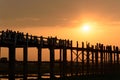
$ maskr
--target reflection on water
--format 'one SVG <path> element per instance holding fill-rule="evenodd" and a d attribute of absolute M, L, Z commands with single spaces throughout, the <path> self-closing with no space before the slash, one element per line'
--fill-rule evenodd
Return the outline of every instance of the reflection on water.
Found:
<path fill-rule="evenodd" d="M 27 77 L 28 75 L 27 79 L 37 79 L 38 78 L 38 74 L 28 74 Z M 8 77 L 8 75 L 6 74 L 4 75 L 0 75 L 0 80 L 9 80 Z M 44 74 L 42 74 L 44 75 L 40 77 L 42 78 L 50 78 L 50 73 L 46 73 Z M 20 77 L 23 77 L 23 75 L 19 75 L 17 74 L 14 76 L 18 77 L 14 79 L 17 80 L 22 80 L 24 79 Z M 55 75 L 56 78 L 57 76 L 57 78 L 61 76 L 59 75 Z"/>
<path fill-rule="evenodd" d="M 37 79 L 38 78 L 38 74 L 28 74 L 27 77 L 28 75 L 27 79 Z M 42 76 L 40 77 L 42 78 L 50 78 L 50 73 L 46 73 Z M 4 77 L 3 78 L 0 78 L 0 80 L 9 80 L 6 78 L 5 77 L 8 77 L 8 75 L 0 75 L 0 77 Z M 15 75 L 16 77 L 20 77 L 15 79 L 16 80 L 23 80 L 23 78 L 20 78 L 24 76 L 22 75 Z M 58 74 L 56 74 L 55 77 L 58 78 L 61 76 Z M 72 74 L 67 74 L 67 76 L 70 76 Z"/>

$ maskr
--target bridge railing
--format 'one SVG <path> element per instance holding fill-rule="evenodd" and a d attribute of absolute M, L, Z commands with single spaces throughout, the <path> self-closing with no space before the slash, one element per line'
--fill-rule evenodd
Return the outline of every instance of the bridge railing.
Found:
<path fill-rule="evenodd" d="M 27 33 L 26 34 L 21 32 L 16 31 L 18 32 L 15 31 L 7 30 L 5 31 L 1 31 L 0 34 L 0 38 L 1 42 L 6 43 L 11 43 L 15 44 L 13 43 L 21 45 L 19 44 L 23 43 L 27 43 L 26 42 L 29 44 L 39 45 L 43 46 L 47 45 L 45 46 L 49 45 L 50 46 L 61 47 L 65 46 L 63 47 L 72 47 L 72 41 L 69 40 L 59 39 L 56 37 L 47 37 L 39 36 L 41 37 L 30 35 Z"/>

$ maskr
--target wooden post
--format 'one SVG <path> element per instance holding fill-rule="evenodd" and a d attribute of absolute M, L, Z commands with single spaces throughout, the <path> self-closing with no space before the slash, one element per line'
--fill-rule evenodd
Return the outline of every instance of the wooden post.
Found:
<path fill-rule="evenodd" d="M 105 50 L 106 50 L 104 45 L 103 49 L 104 47 L 104 53 L 103 51 L 104 55 L 104 65 L 106 61 L 106 54 Z"/>
<path fill-rule="evenodd" d="M 90 53 L 89 55 L 90 47 L 89 42 L 87 45 L 87 75 L 89 75 L 89 67 L 90 63 L 89 65 L 90 58 L 89 57 Z"/>
<path fill-rule="evenodd" d="M 43 38 L 41 35 L 40 40 L 40 45 L 39 43 L 37 49 L 38 47 L 38 80 L 41 79 L 42 74 L 41 70 L 42 60 L 42 48 L 44 43 Z"/>
<path fill-rule="evenodd" d="M 120 73 L 120 72 L 119 65 L 120 67 L 119 60 L 119 49 L 120 48 L 116 47 L 116 51 L 117 57 L 117 72 Z"/>
<path fill-rule="evenodd" d="M 76 48 L 77 46 L 76 57 L 76 76 L 78 76 L 78 57 L 79 59 L 78 50 L 78 42 L 77 40 L 77 44 Z"/>
<path fill-rule="evenodd" d="M 82 42 L 82 74 L 83 76 L 85 71 L 84 70 L 84 42 Z"/>
<path fill-rule="evenodd" d="M 50 49 L 50 79 L 53 80 L 55 78 L 54 73 L 54 48 L 52 47 L 48 49 Z"/>
<path fill-rule="evenodd" d="M 112 46 L 109 46 L 110 54 L 110 62 L 112 65 L 113 60 L 112 62 Z"/>
<path fill-rule="evenodd" d="M 67 59 L 66 46 L 66 42 L 64 42 L 63 53 L 63 77 L 67 76 L 66 75 L 66 73 L 67 69 L 66 71 L 67 67 Z"/>
<path fill-rule="evenodd" d="M 103 46 L 103 57 L 104 55 L 103 67 L 104 75 L 105 73 L 105 65 L 106 57 L 105 59 L 106 55 L 105 49 L 106 51 L 105 46 Z"/>
<path fill-rule="evenodd" d="M 109 46 L 109 65 L 110 63 L 109 67 L 110 65 L 109 69 L 109 73 L 112 74 L 113 72 L 112 68 L 113 70 L 112 65 L 113 67 L 112 62 L 112 48 L 113 47 Z"/>
<path fill-rule="evenodd" d="M 28 67 L 27 69 L 28 65 L 27 63 L 28 57 L 27 58 L 28 54 L 28 49 L 26 45 L 25 45 L 23 49 L 24 50 L 24 54 L 23 59 L 24 57 L 23 62 L 23 77 L 24 75 L 23 80 L 27 80 L 27 71 Z"/>
<path fill-rule="evenodd" d="M 15 80 L 15 46 L 10 45 L 9 48 L 9 80 Z"/>
<path fill-rule="evenodd" d="M 108 59 L 108 50 L 106 46 L 105 51 L 105 65 L 107 63 Z"/>
<path fill-rule="evenodd" d="M 113 66 L 114 73 L 118 72 L 117 71 L 116 62 L 116 49 L 114 45 L 113 47 L 113 51 L 114 59 L 113 64 L 116 66 Z"/>
<path fill-rule="evenodd" d="M 119 64 L 119 55 L 118 51 L 119 51 L 118 47 L 116 47 L 117 57 L 117 64 Z"/>
<path fill-rule="evenodd" d="M 62 67 L 63 58 L 62 60 L 63 56 L 63 49 L 60 49 L 60 75 L 61 79 L 63 76 L 62 75 L 62 71 L 63 73 L 62 69 L 63 65 Z"/>
<path fill-rule="evenodd" d="M 24 57 L 23 62 L 23 80 L 27 80 L 27 76 L 28 68 L 28 60 L 27 62 L 28 58 L 28 32 L 26 35 L 25 45 L 24 43 L 23 51 L 24 55 L 23 53 L 23 59 Z"/>
<path fill-rule="evenodd" d="M 114 56 L 114 61 L 113 61 L 115 65 L 116 59 L 116 55 L 115 50 L 116 52 L 115 47 L 114 45 L 113 48 L 114 54 L 113 52 Z"/>
<path fill-rule="evenodd" d="M 101 63 L 101 75 L 103 75 L 103 44 L 101 44 L 100 47 L 100 58 L 101 60 L 100 59 Z"/>
<path fill-rule="evenodd" d="M 92 48 L 92 73 L 94 76 L 94 66 L 95 68 L 94 63 L 94 47 L 93 44 L 91 50 Z"/>
<path fill-rule="evenodd" d="M 95 47 L 96 52 L 95 53 L 95 64 L 96 66 L 95 65 L 96 69 L 95 71 L 97 75 L 98 71 L 98 43 Z"/>
<path fill-rule="evenodd" d="M 42 50 L 41 46 L 39 47 L 38 48 L 38 80 L 41 79 L 41 74 L 42 76 L 41 72 L 41 68 L 42 56 Z"/>
<path fill-rule="evenodd" d="M 71 42 L 71 76 L 73 76 L 73 59 L 72 48 L 72 40 Z"/>
<path fill-rule="evenodd" d="M 108 74 L 109 72 L 109 66 L 108 68 L 109 64 L 108 66 L 109 62 L 109 46 L 106 46 L 106 61 L 105 65 L 106 63 L 105 68 L 105 74 Z"/>

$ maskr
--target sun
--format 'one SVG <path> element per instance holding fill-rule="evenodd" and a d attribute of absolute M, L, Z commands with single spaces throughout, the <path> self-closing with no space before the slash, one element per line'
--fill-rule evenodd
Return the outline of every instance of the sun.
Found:
<path fill-rule="evenodd" d="M 89 32 L 90 30 L 90 25 L 88 24 L 84 24 L 82 27 L 82 31 L 85 32 Z"/>
<path fill-rule="evenodd" d="M 86 35 L 94 35 L 94 34 L 97 30 L 98 26 L 97 28 L 98 24 L 95 22 L 85 22 L 77 26 L 76 30 L 79 34 L 80 33 L 85 36 Z"/>

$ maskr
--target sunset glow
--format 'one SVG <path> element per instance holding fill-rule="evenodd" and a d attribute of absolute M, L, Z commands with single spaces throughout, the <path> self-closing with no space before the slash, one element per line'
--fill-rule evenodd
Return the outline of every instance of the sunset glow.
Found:
<path fill-rule="evenodd" d="M 0 0 L 0 30 L 5 30 L 9 29 L 10 30 L 17 31 L 21 32 L 28 33 L 31 35 L 48 37 L 49 36 L 55 37 L 56 36 L 60 39 L 66 39 L 73 40 L 74 45 L 76 46 L 76 41 L 83 42 L 87 41 L 91 43 L 91 44 L 95 44 L 98 42 L 102 43 L 107 45 L 108 44 L 120 46 L 120 39 L 119 35 L 120 29 L 120 9 L 120 0 L 114 0 L 116 1 L 110 0 L 109 1 L 109 2 L 105 0 L 76 0 L 78 1 L 70 0 L 69 1 L 63 0 L 53 0 L 55 1 L 47 0 L 22 0 L 18 1 L 16 0 L 10 1 L 12 0 L 7 1 L 3 0 Z M 4 52 L 8 50 L 4 50 L 3 48 L 2 52 L 3 52 L 2 56 L 7 56 L 6 55 L 7 53 L 8 52 Z M 32 58 L 28 58 L 34 60 L 33 54 L 29 56 Z M 19 53 L 17 54 L 22 56 L 20 51 L 18 50 L 16 51 Z M 19 55 L 17 59 L 20 60 L 21 58 Z M 32 51 L 28 51 L 31 53 L 29 54 L 32 54 Z"/>
<path fill-rule="evenodd" d="M 90 31 L 90 25 L 86 24 L 82 26 L 82 31 L 86 32 Z"/>

